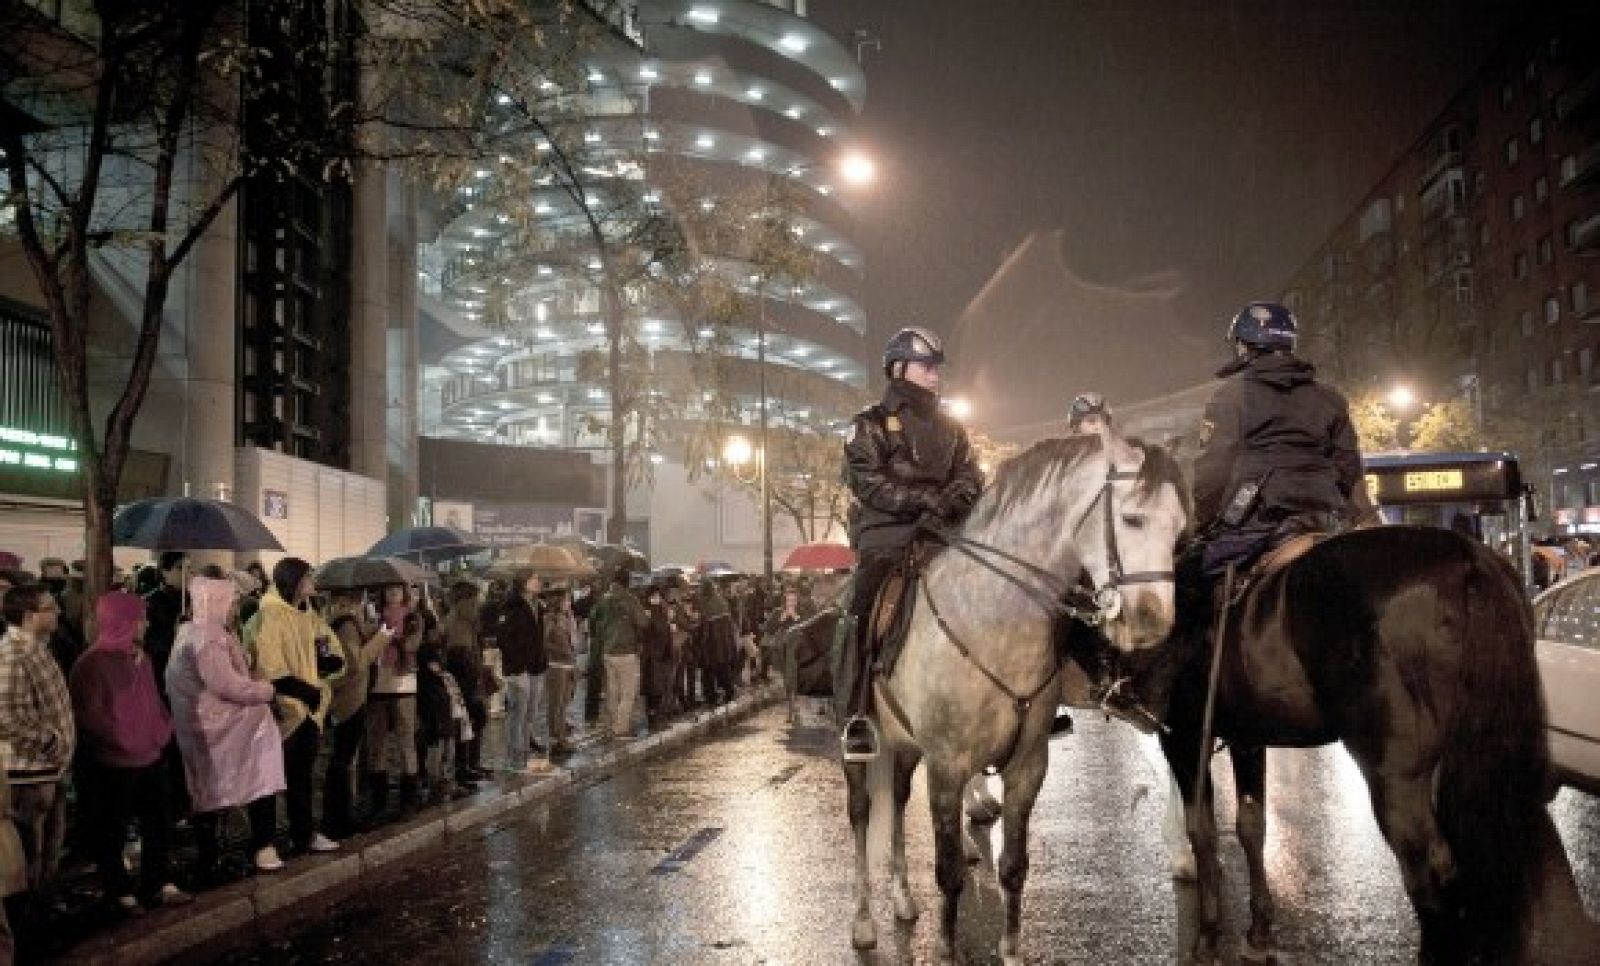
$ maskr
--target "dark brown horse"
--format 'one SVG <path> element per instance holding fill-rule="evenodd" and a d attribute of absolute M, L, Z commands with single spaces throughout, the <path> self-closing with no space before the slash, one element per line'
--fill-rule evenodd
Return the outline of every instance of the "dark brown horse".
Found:
<path fill-rule="evenodd" d="M 1273 902 L 1264 867 L 1266 746 L 1309 747 L 1342 740 L 1367 781 L 1378 824 L 1397 859 L 1421 929 L 1421 961 L 1429 963 L 1523 962 L 1546 864 L 1566 865 L 1545 805 L 1550 790 L 1542 697 L 1537 676 L 1530 611 L 1515 573 L 1492 551 L 1455 533 L 1431 528 L 1394 526 L 1360 530 L 1328 540 L 1255 586 L 1229 613 L 1215 694 L 1214 735 L 1231 749 L 1238 797 L 1237 830 L 1249 863 L 1251 918 L 1243 954 L 1246 959 L 1271 959 Z M 1182 633 L 1151 676 L 1177 671 L 1162 745 L 1187 797 L 1195 790 L 1216 628 L 1205 601 L 1180 595 L 1178 625 L 1200 633 Z M 1209 963 L 1219 953 L 1219 865 L 1211 789 L 1206 781 L 1188 804 L 1188 828 L 1198 867 L 1199 928 L 1194 959 Z"/>

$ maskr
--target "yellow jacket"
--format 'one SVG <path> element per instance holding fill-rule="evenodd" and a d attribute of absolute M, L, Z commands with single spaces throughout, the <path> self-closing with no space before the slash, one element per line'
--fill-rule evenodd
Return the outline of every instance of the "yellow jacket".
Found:
<path fill-rule="evenodd" d="M 254 673 L 257 678 L 270 682 L 286 676 L 295 677 L 320 689 L 323 697 L 315 712 L 308 712 L 307 706 L 298 699 L 280 694 L 275 699 L 280 732 L 286 739 L 309 716 L 318 727 L 322 727 L 332 701 L 331 683 L 344 675 L 343 669 L 325 679 L 318 676 L 315 638 L 324 634 L 337 653 L 337 639 L 322 617 L 313 610 L 301 610 L 290 605 L 273 589 L 264 596 L 258 611 L 245 628 L 245 644 L 254 654 Z"/>

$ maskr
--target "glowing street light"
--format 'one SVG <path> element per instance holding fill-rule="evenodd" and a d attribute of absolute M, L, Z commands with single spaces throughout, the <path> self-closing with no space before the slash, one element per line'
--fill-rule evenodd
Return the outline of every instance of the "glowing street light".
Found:
<path fill-rule="evenodd" d="M 1398 411 L 1408 410 L 1417 402 L 1415 393 L 1408 385 L 1398 384 L 1391 388 L 1388 394 L 1388 401 L 1391 407 Z"/>
<path fill-rule="evenodd" d="M 750 442 L 742 436 L 733 436 L 726 441 L 723 451 L 724 461 L 733 466 L 743 466 L 750 462 L 754 455 L 754 450 Z"/>
<path fill-rule="evenodd" d="M 971 401 L 964 397 L 953 397 L 944 402 L 945 407 L 950 416 L 957 420 L 965 422 L 972 416 L 973 408 Z"/>
<path fill-rule="evenodd" d="M 848 183 L 855 185 L 865 185 L 871 183 L 876 178 L 876 164 L 870 157 L 857 153 L 852 153 L 841 158 L 838 165 L 841 174 Z"/>

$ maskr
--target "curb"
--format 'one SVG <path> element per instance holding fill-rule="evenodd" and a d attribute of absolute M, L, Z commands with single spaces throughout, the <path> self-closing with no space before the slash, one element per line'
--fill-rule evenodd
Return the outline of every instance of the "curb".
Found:
<path fill-rule="evenodd" d="M 415 854 L 501 818 L 523 806 L 541 802 L 612 775 L 619 765 L 648 757 L 730 725 L 782 698 L 782 685 L 770 685 L 636 741 L 613 748 L 592 759 L 534 780 L 513 779 L 409 824 L 393 826 L 347 840 L 348 849 L 335 854 L 297 859 L 281 873 L 251 878 L 198 895 L 194 903 L 177 909 L 157 910 L 140 919 L 129 921 L 68 951 L 58 962 L 113 966 L 133 966 L 197 954 L 208 947 L 225 948 L 239 945 L 242 930 L 259 940 L 265 927 L 287 921 L 286 911 L 306 900 L 337 892 L 349 892 Z"/>

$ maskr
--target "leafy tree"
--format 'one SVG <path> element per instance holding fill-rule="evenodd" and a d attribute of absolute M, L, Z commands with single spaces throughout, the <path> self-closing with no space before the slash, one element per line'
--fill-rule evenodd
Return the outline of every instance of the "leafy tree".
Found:
<path fill-rule="evenodd" d="M 1410 448 L 1421 451 L 1448 452 L 1474 451 L 1484 444 L 1485 436 L 1482 427 L 1478 426 L 1471 401 L 1463 397 L 1455 397 L 1429 405 L 1418 419 L 1412 433 Z"/>
<path fill-rule="evenodd" d="M 1397 448 L 1398 442 L 1399 420 L 1394 416 L 1381 396 L 1373 391 L 1354 396 L 1350 401 L 1350 415 L 1356 430 L 1362 452 L 1376 452 Z"/>

